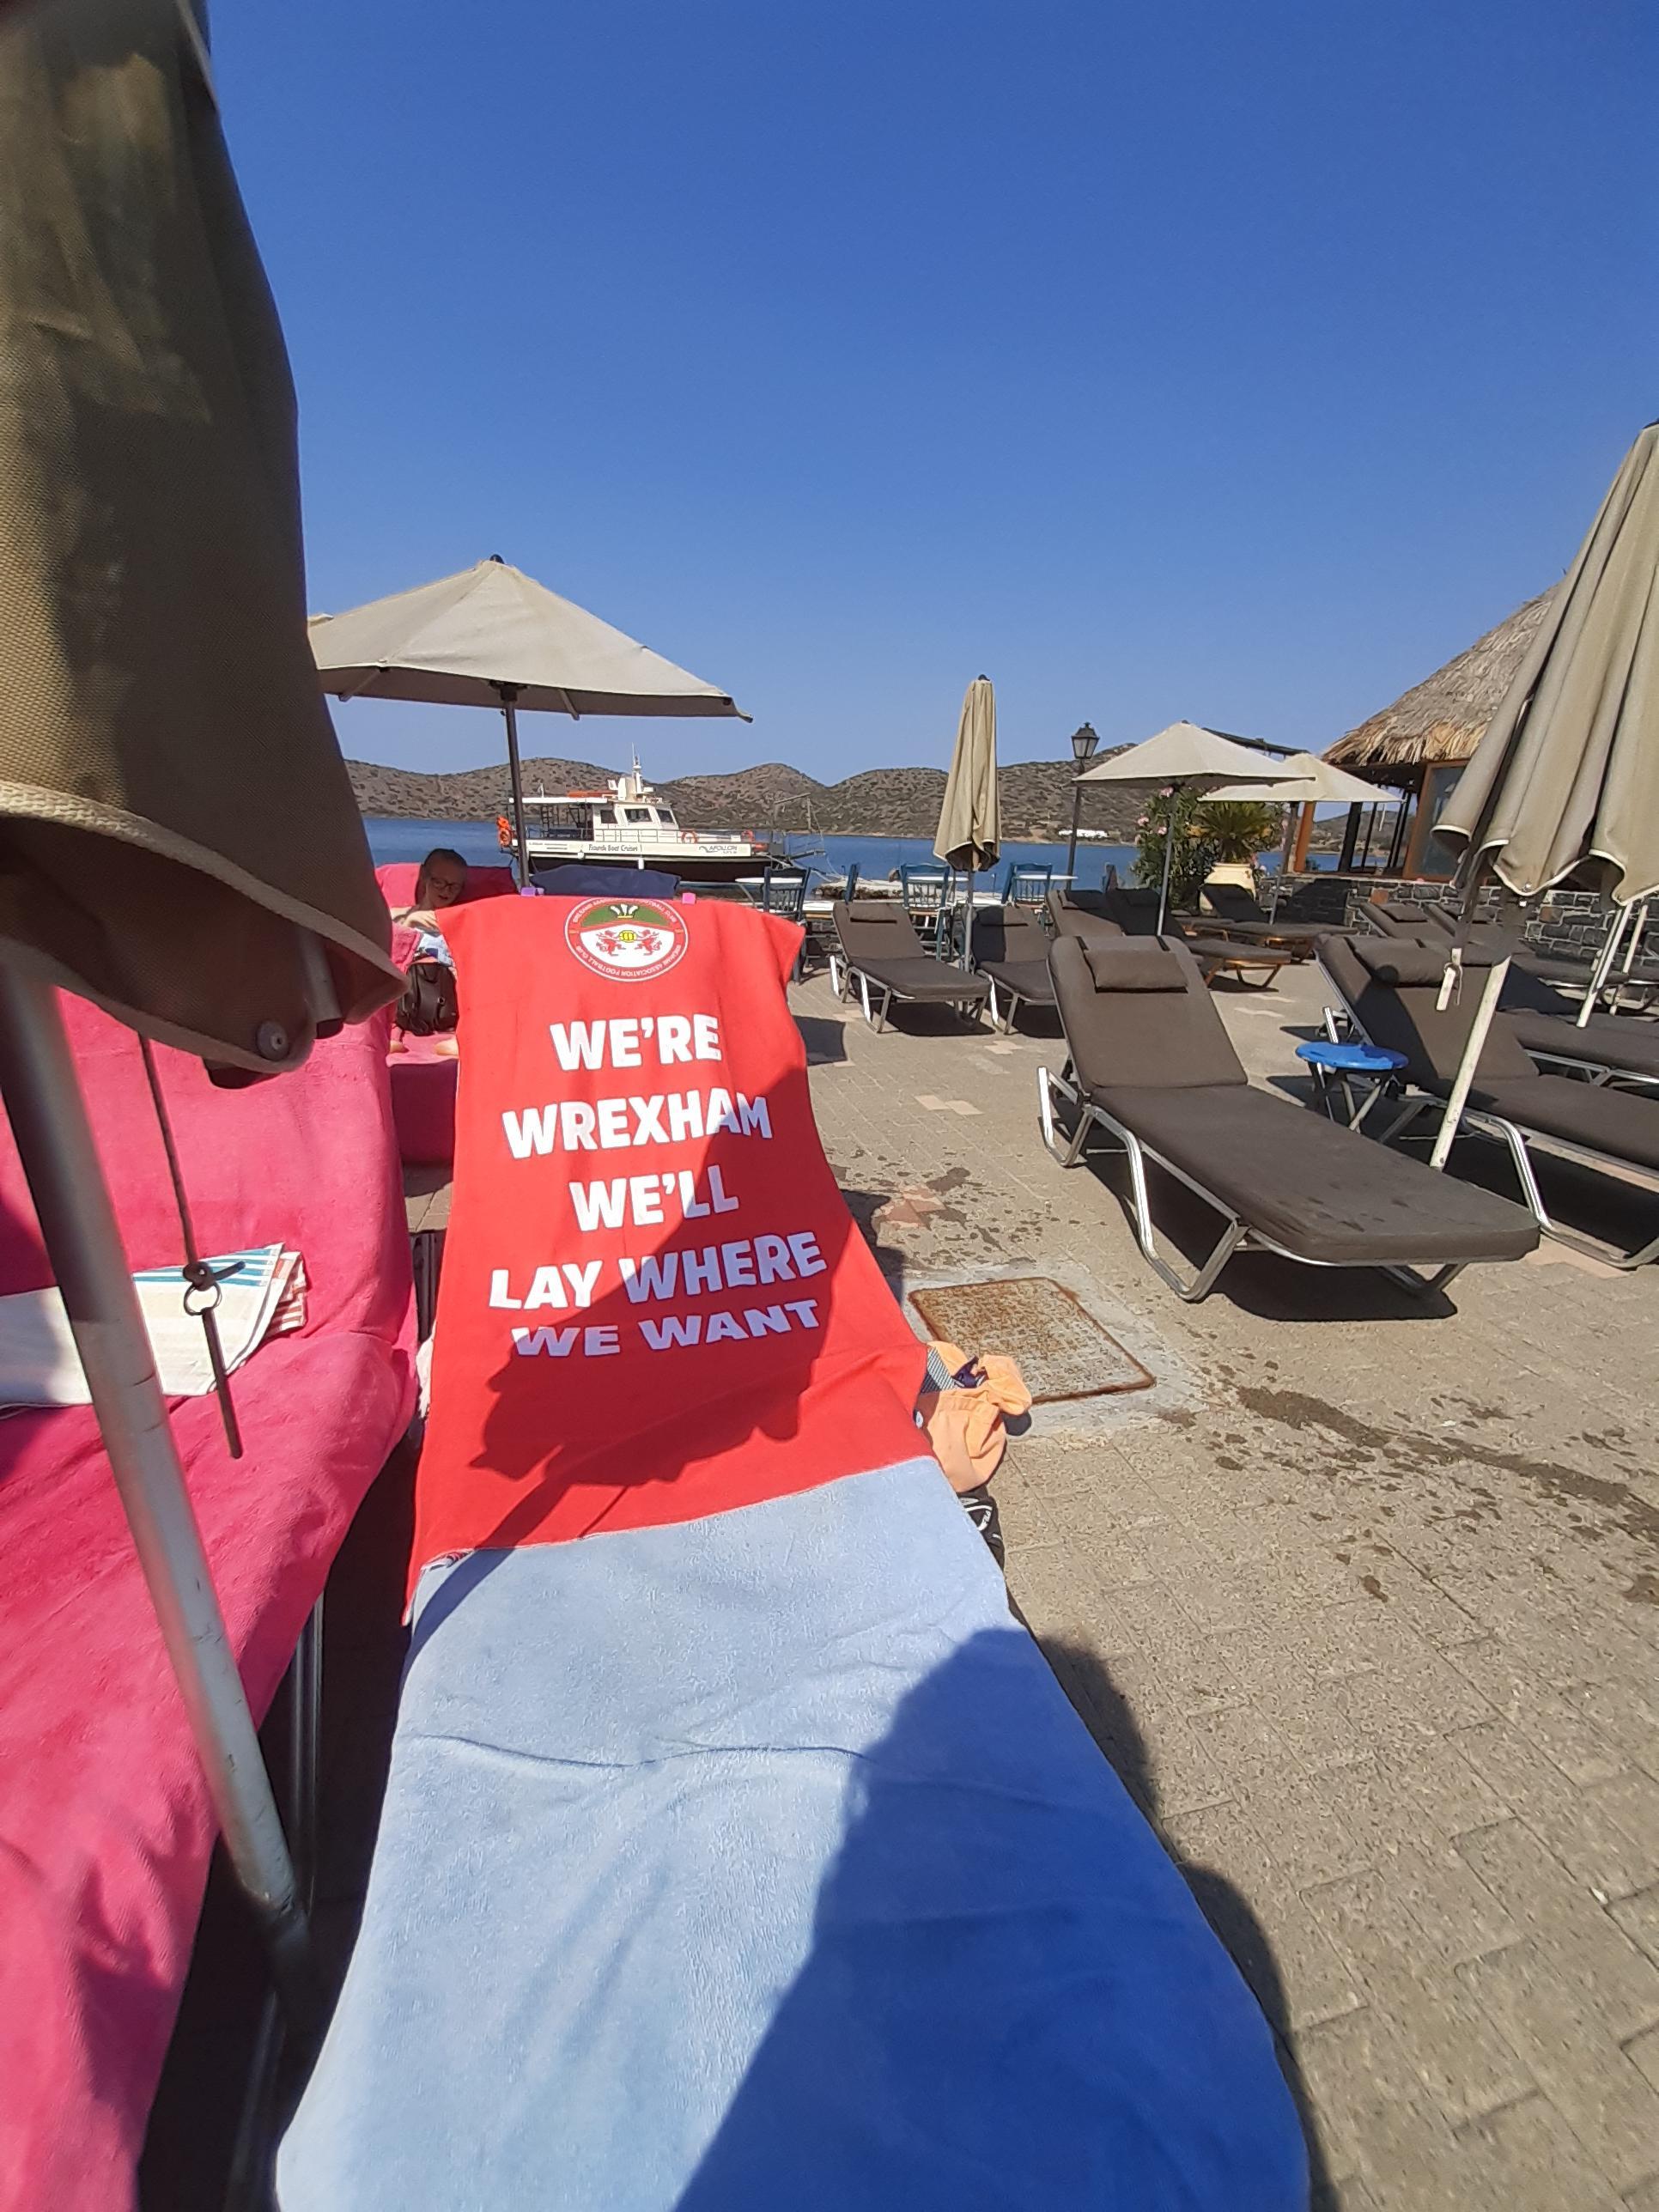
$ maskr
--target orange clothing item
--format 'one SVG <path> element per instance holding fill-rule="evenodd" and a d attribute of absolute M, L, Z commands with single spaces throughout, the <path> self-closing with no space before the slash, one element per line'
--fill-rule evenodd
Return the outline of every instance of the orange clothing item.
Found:
<path fill-rule="evenodd" d="M 960 1493 L 977 1489 L 989 1480 L 1000 1466 L 1006 1447 L 1006 1418 L 1027 1413 L 1033 1401 L 1014 1360 L 1000 1354 L 984 1354 L 976 1362 L 984 1379 L 977 1387 L 923 1393 L 919 1403 L 933 1449 L 953 1488 Z M 953 1374 L 968 1364 L 968 1357 L 957 1346 L 937 1341 L 931 1347 Z"/>

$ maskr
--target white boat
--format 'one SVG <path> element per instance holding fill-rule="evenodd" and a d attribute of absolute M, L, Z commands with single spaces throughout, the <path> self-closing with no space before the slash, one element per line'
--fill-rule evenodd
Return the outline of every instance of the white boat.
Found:
<path fill-rule="evenodd" d="M 608 781 L 605 789 L 547 793 L 543 790 L 525 796 L 527 849 L 532 870 L 571 861 L 663 869 L 694 883 L 732 883 L 764 866 L 768 854 L 763 844 L 733 832 L 694 830 L 679 826 L 672 808 L 646 782 L 636 759 L 629 772 Z"/>

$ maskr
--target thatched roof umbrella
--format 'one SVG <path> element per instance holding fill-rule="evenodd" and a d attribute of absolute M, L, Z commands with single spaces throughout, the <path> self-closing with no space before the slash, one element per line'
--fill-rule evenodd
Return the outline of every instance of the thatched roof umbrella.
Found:
<path fill-rule="evenodd" d="M 1337 741 L 1323 756 L 1328 763 L 1367 780 L 1415 789 L 1422 797 L 1404 872 L 1415 872 L 1438 809 L 1502 701 L 1543 622 L 1553 590 L 1528 601 L 1459 654 Z"/>

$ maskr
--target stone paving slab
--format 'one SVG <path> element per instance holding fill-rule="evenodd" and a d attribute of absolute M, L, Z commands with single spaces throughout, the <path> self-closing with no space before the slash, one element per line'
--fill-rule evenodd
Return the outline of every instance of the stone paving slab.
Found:
<path fill-rule="evenodd" d="M 1349 2211 L 1659 2212 L 1659 1274 L 1546 1262 L 1467 1272 L 1443 1297 L 1418 1301 L 1376 1275 L 1306 1270 L 1258 1255 L 1233 1262 L 1205 1304 L 1183 1307 L 1143 1264 L 1109 1164 L 1060 1171 L 1037 1140 L 1036 1071 L 1063 1057 L 1050 1018 L 1031 1009 L 1008 1041 L 917 1010 L 878 1036 L 816 980 L 797 988 L 821 1129 L 854 1213 L 895 1285 L 1023 1268 L 1052 1271 L 1092 1298 L 1158 1378 L 1091 1434 L 1079 1425 L 1016 1443 L 998 1485 L 1012 1593 L 1082 1715 L 1166 1840 L 1271 2020 L 1310 2133 L 1317 2206 Z M 1215 997 L 1252 1077 L 1296 1112 L 1306 1093 L 1293 1046 L 1318 1026 L 1317 971 L 1297 966 L 1263 994 L 1218 985 Z M 1460 1145 L 1453 1168 L 1503 1186 L 1477 1149 Z"/>

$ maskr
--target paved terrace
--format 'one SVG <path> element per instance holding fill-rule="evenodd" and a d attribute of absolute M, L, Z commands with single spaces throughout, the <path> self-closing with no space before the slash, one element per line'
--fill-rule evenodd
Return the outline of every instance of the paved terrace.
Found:
<path fill-rule="evenodd" d="M 1232 1261 L 1207 1303 L 1183 1307 L 1139 1261 L 1109 1164 L 1061 1171 L 1036 1136 L 1035 1071 L 1060 1056 L 1040 1013 L 1012 1041 L 901 1012 L 908 1033 L 873 1035 L 817 979 L 796 989 L 822 1132 L 854 1212 L 896 1283 L 1027 1269 L 1065 1280 L 1154 1373 L 1152 1390 L 1048 1414 L 998 1478 L 1012 1593 L 1103 1747 L 1168 1843 L 1272 2021 L 1308 2124 L 1320 2207 L 1659 2212 L 1659 1267 L 1628 1277 L 1547 1247 L 1529 1262 L 1470 1273 L 1426 1304 L 1373 1276 L 1305 1270 L 1260 1256 Z M 1322 997 L 1311 969 L 1292 969 L 1273 991 L 1218 988 L 1230 1030 L 1256 1080 L 1295 1090 L 1293 1043 L 1313 1030 Z"/>

